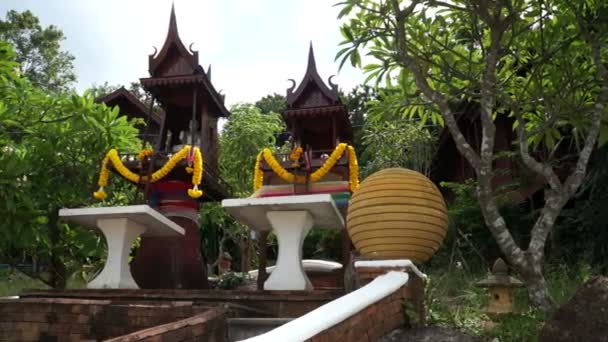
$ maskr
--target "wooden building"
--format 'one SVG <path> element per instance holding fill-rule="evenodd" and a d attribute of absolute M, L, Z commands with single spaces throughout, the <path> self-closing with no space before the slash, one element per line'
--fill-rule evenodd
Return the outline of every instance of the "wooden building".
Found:
<path fill-rule="evenodd" d="M 174 7 L 172 7 L 166 39 L 161 49 L 148 57 L 149 77 L 139 79 L 142 85 L 164 112 L 158 131 L 159 135 L 152 155 L 142 161 L 136 160 L 127 165 L 132 171 L 149 177 L 156 171 L 167 165 L 173 155 L 187 151 L 188 157 L 180 160 L 167 175 L 152 183 L 144 184 L 147 203 L 185 229 L 185 236 L 171 240 L 166 238 L 144 237 L 131 265 L 133 277 L 142 288 L 208 288 L 206 263 L 200 249 L 200 232 L 198 214 L 200 201 L 218 201 L 229 196 L 229 190 L 218 174 L 218 119 L 230 115 L 224 104 L 224 97 L 218 93 L 212 84 L 209 76 L 199 64 L 198 53 L 190 48 L 186 48 L 179 36 Z M 193 159 L 197 152 L 194 148 L 186 149 L 186 145 L 199 148 L 204 161 L 201 188 L 204 196 L 194 199 L 190 193 L 198 188 L 191 189 L 194 180 L 188 159 Z"/>
<path fill-rule="evenodd" d="M 297 145 L 314 151 L 333 150 L 339 142 L 351 143 L 353 133 L 346 108 L 339 99 L 338 86 L 331 81 L 332 75 L 328 80 L 329 88 L 323 81 L 317 71 L 312 42 L 309 49 L 307 68 L 304 76 L 297 89 L 295 80 L 289 79 L 294 84 L 287 91 L 287 98 L 288 108 L 282 114 L 293 139 Z"/>
<path fill-rule="evenodd" d="M 123 87 L 121 87 L 110 93 L 96 99 L 96 103 L 103 103 L 110 107 L 118 106 L 121 115 L 127 116 L 130 119 L 136 118 L 143 119 L 148 125 L 138 125 L 139 135 L 140 139 L 148 142 L 154 146 L 159 135 L 161 123 L 164 119 L 164 111 L 160 110 L 157 112 L 148 108 L 134 95 L 129 91 Z"/>

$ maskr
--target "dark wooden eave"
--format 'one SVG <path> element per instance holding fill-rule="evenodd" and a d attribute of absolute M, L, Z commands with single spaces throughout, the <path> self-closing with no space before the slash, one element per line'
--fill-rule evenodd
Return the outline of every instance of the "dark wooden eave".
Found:
<path fill-rule="evenodd" d="M 164 117 L 164 113 L 161 108 L 159 113 L 153 111 L 149 113 L 150 110 L 136 97 L 129 91 L 123 87 L 121 87 L 110 93 L 94 99 L 98 103 L 103 103 L 110 107 L 116 106 L 123 107 L 126 102 L 130 108 L 135 108 L 137 112 L 128 113 L 132 115 L 146 119 L 150 113 L 150 118 L 157 124 L 160 125 Z"/>
<path fill-rule="evenodd" d="M 312 42 L 310 43 L 309 51 L 307 69 L 303 78 L 298 87 L 294 90 L 296 83 L 293 79 L 290 79 L 293 83 L 292 87 L 287 90 L 287 98 L 288 106 L 290 109 L 297 105 L 298 101 L 307 93 L 318 91 L 326 98 L 322 105 L 336 105 L 341 104 L 338 93 L 338 89 L 337 85 L 332 83 L 331 80 L 332 76 L 328 79 L 331 89 L 324 83 L 317 71 Z"/>

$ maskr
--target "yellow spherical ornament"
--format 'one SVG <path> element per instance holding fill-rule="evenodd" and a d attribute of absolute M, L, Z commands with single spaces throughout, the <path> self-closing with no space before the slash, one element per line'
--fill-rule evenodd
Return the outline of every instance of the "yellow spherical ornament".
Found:
<path fill-rule="evenodd" d="M 446 205 L 442 195 L 434 184 L 426 177 L 418 172 L 406 169 L 396 168 L 390 168 L 378 172 L 366 178 L 354 193 L 349 204 L 347 216 L 347 229 L 353 243 L 362 256 L 373 259 L 386 259 L 405 258 L 421 263 L 430 259 L 441 245 L 447 232 L 448 218 Z"/>

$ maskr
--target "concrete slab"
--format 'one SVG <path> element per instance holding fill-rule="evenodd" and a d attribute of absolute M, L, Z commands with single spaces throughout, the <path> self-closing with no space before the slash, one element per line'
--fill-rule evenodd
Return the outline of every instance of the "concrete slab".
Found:
<path fill-rule="evenodd" d="M 222 205 L 229 213 L 240 221 L 255 230 L 271 230 L 272 226 L 266 215 L 267 212 L 276 211 L 308 211 L 312 217 L 315 228 L 334 229 L 344 229 L 344 221 L 333 200 L 330 194 L 315 194 L 309 195 L 283 196 L 259 198 L 227 199 L 222 201 Z"/>
<path fill-rule="evenodd" d="M 60 209 L 59 214 L 64 220 L 82 225 L 83 227 L 91 229 L 99 229 L 97 221 L 101 219 L 122 218 L 126 218 L 143 226 L 146 227 L 146 231 L 141 235 L 146 237 L 157 236 L 177 236 L 186 234 L 184 229 L 154 209 L 147 205 L 133 205 L 129 206 L 121 206 L 103 207 L 66 209 Z"/>

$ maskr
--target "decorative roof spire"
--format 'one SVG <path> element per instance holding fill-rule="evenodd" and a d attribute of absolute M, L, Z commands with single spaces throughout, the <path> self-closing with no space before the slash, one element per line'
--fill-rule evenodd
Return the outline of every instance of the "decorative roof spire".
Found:
<path fill-rule="evenodd" d="M 329 87 L 324 83 L 319 75 L 317 70 L 312 41 L 311 40 L 309 48 L 307 69 L 303 78 L 296 90 L 296 82 L 290 78 L 292 85 L 287 91 L 287 100 L 290 107 L 303 95 L 310 83 L 312 87 L 318 89 L 331 103 L 339 103 L 340 101 L 338 95 L 337 86 L 331 82 L 331 76 L 329 81 L 330 87 Z"/>
<path fill-rule="evenodd" d="M 307 70 L 306 74 L 310 74 L 308 73 L 314 71 L 316 72 L 316 63 L 314 55 L 314 51 L 312 41 L 310 41 L 309 52 L 308 59 Z"/>
<path fill-rule="evenodd" d="M 176 17 L 175 12 L 174 3 L 172 3 L 170 18 L 170 20 L 168 34 L 173 34 L 177 36 L 178 34 L 178 30 L 176 21 Z"/>
<path fill-rule="evenodd" d="M 184 60 L 186 64 L 190 66 L 190 71 L 194 71 L 198 66 L 198 53 L 186 48 L 180 38 L 178 32 L 177 23 L 174 4 L 172 4 L 169 25 L 167 35 L 163 46 L 158 54 L 153 54 L 149 56 L 149 69 L 150 75 L 154 77 L 161 76 L 170 76 L 168 75 L 158 75 L 156 71 L 159 66 L 168 58 L 171 59 L 169 55 L 169 51 L 175 49 L 180 59 Z M 183 72 L 183 68 L 182 70 L 179 72 Z"/>

